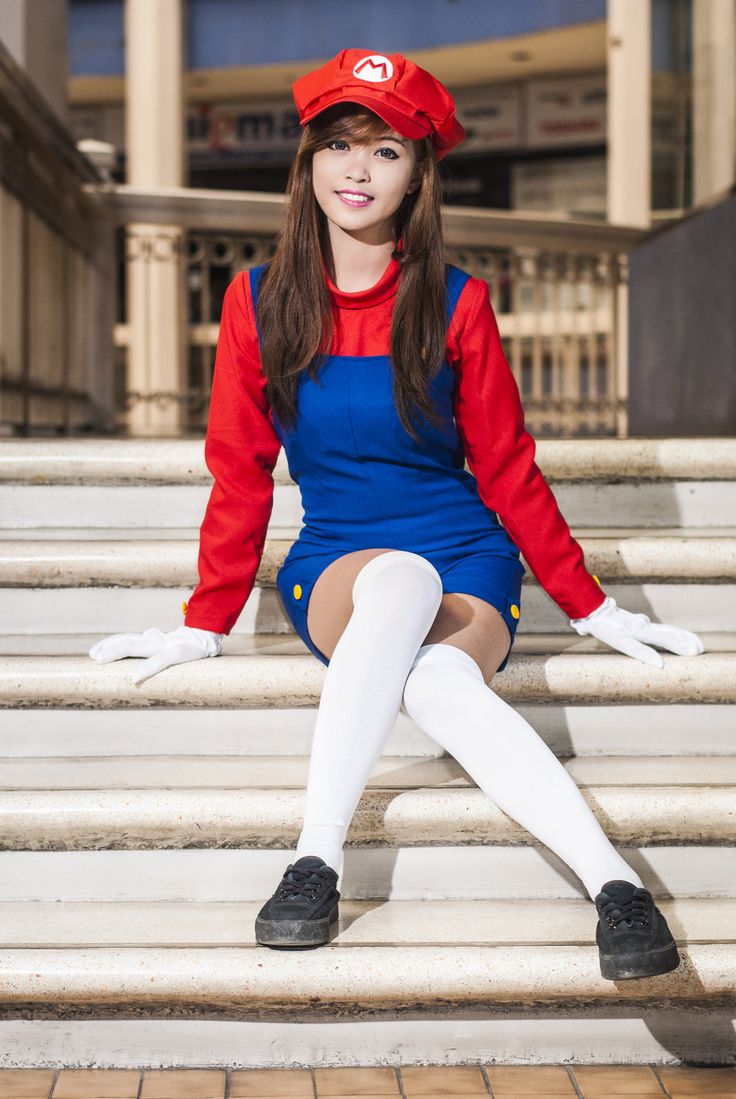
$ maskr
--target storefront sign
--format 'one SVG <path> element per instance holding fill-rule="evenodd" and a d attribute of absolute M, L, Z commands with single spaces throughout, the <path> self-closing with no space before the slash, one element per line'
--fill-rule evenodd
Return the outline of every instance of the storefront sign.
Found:
<path fill-rule="evenodd" d="M 474 153 L 497 149 L 514 149 L 522 145 L 522 89 L 518 86 L 510 86 L 503 88 L 475 89 L 471 94 L 464 92 L 455 96 L 457 116 L 467 131 L 467 138 L 458 148 L 457 153 Z"/>
<path fill-rule="evenodd" d="M 204 102 L 189 106 L 186 116 L 187 149 L 194 163 L 209 159 L 221 160 L 231 158 L 241 161 L 289 160 L 296 149 L 302 132 L 295 106 L 289 101 L 280 100 L 267 102 L 229 102 L 218 103 Z"/>
<path fill-rule="evenodd" d="M 606 143 L 606 77 L 603 73 L 595 76 L 531 81 L 526 85 L 527 101 L 527 121 L 526 144 L 529 148 Z"/>

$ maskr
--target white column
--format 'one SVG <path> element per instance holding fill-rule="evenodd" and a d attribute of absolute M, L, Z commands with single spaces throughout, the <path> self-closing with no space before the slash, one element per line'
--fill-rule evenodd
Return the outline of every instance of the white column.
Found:
<path fill-rule="evenodd" d="M 651 222 L 651 0 L 608 0 L 607 51 L 607 216 L 610 223 L 649 227 Z M 626 403 L 628 399 L 628 285 L 624 282 L 617 286 L 615 303 L 616 397 L 625 404 L 617 416 L 617 435 L 622 438 L 628 434 L 628 417 Z"/>
<path fill-rule="evenodd" d="M 608 0 L 608 28 L 607 65 L 608 153 L 607 157 L 608 219 L 612 223 L 649 227 L 651 215 L 651 0 Z"/>
<path fill-rule="evenodd" d="M 736 178 L 736 0 L 692 0 L 692 68 L 693 72 L 692 95 L 693 148 L 693 203 L 698 204 L 731 185 Z"/>
<path fill-rule="evenodd" d="M 127 301 L 130 338 L 127 389 L 143 397 L 133 402 L 125 420 L 132 435 L 177 435 L 180 431 L 183 416 L 180 395 L 186 382 L 186 345 L 183 268 L 179 261 L 182 233 L 176 225 L 132 225 L 128 226 Z M 183 43 L 181 0 L 125 0 L 126 116 L 127 183 L 139 187 L 183 186 L 185 180 L 182 81 Z M 155 392 L 162 397 L 150 399 Z"/>

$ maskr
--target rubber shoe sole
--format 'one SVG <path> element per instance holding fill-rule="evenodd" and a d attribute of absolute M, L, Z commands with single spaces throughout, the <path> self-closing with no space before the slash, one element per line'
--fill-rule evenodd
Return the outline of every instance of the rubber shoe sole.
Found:
<path fill-rule="evenodd" d="M 599 950 L 601 975 L 607 980 L 624 980 L 659 975 L 672 971 L 680 965 L 680 958 L 676 943 L 672 942 L 651 950 L 626 954 L 605 954 Z"/>
<path fill-rule="evenodd" d="M 339 901 L 336 901 L 334 906 L 325 917 L 309 920 L 270 920 L 257 917 L 255 923 L 256 942 L 262 945 L 273 946 L 292 946 L 319 945 L 329 942 L 331 926 L 337 922 L 339 917 Z"/>

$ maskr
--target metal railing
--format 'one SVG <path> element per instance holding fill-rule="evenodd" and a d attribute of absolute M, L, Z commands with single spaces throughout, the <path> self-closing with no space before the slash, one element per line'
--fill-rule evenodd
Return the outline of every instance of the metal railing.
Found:
<path fill-rule="evenodd" d="M 92 163 L 77 150 L 73 136 L 61 123 L 20 67 L 0 42 L 0 434 L 76 433 L 111 430 L 114 426 L 112 387 L 112 337 L 114 278 L 112 229 L 95 190 L 102 178 Z"/>
<path fill-rule="evenodd" d="M 520 387 L 530 428 L 539 435 L 626 435 L 626 280 L 628 251 L 646 231 L 564 216 L 445 207 L 443 212 L 448 260 L 487 280 L 508 361 Z M 116 185 L 103 194 L 110 218 L 118 225 L 145 224 L 146 235 L 127 232 L 127 256 L 151 264 L 163 262 L 179 264 L 188 325 L 185 375 L 177 392 L 124 392 L 125 411 L 139 401 L 180 402 L 183 432 L 205 429 L 222 295 L 236 273 L 269 259 L 283 212 L 284 196 L 262 193 L 170 188 L 151 191 Z M 114 330 L 119 364 L 118 392 L 124 388 L 125 354 L 130 332 L 123 317 Z M 179 247 L 172 250 L 168 236 L 157 248 L 154 224 L 179 225 L 184 229 Z M 156 318 L 151 309 L 145 323 L 155 325 Z"/>

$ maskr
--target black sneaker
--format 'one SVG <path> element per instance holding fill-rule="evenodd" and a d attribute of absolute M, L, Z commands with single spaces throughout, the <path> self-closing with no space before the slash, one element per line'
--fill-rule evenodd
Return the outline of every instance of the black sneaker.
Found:
<path fill-rule="evenodd" d="M 679 953 L 665 918 L 654 903 L 651 893 L 646 889 L 623 880 L 613 880 L 605 883 L 595 900 L 599 918 L 595 939 L 599 948 L 601 974 L 605 979 L 618 980 L 658 975 L 677 969 L 680 963 Z"/>
<path fill-rule="evenodd" d="M 292 946 L 319 945 L 329 941 L 331 924 L 337 921 L 340 894 L 336 887 L 338 873 L 318 856 L 303 856 L 287 867 L 280 884 L 271 898 L 263 905 L 255 921 L 256 943 L 271 946 Z"/>

